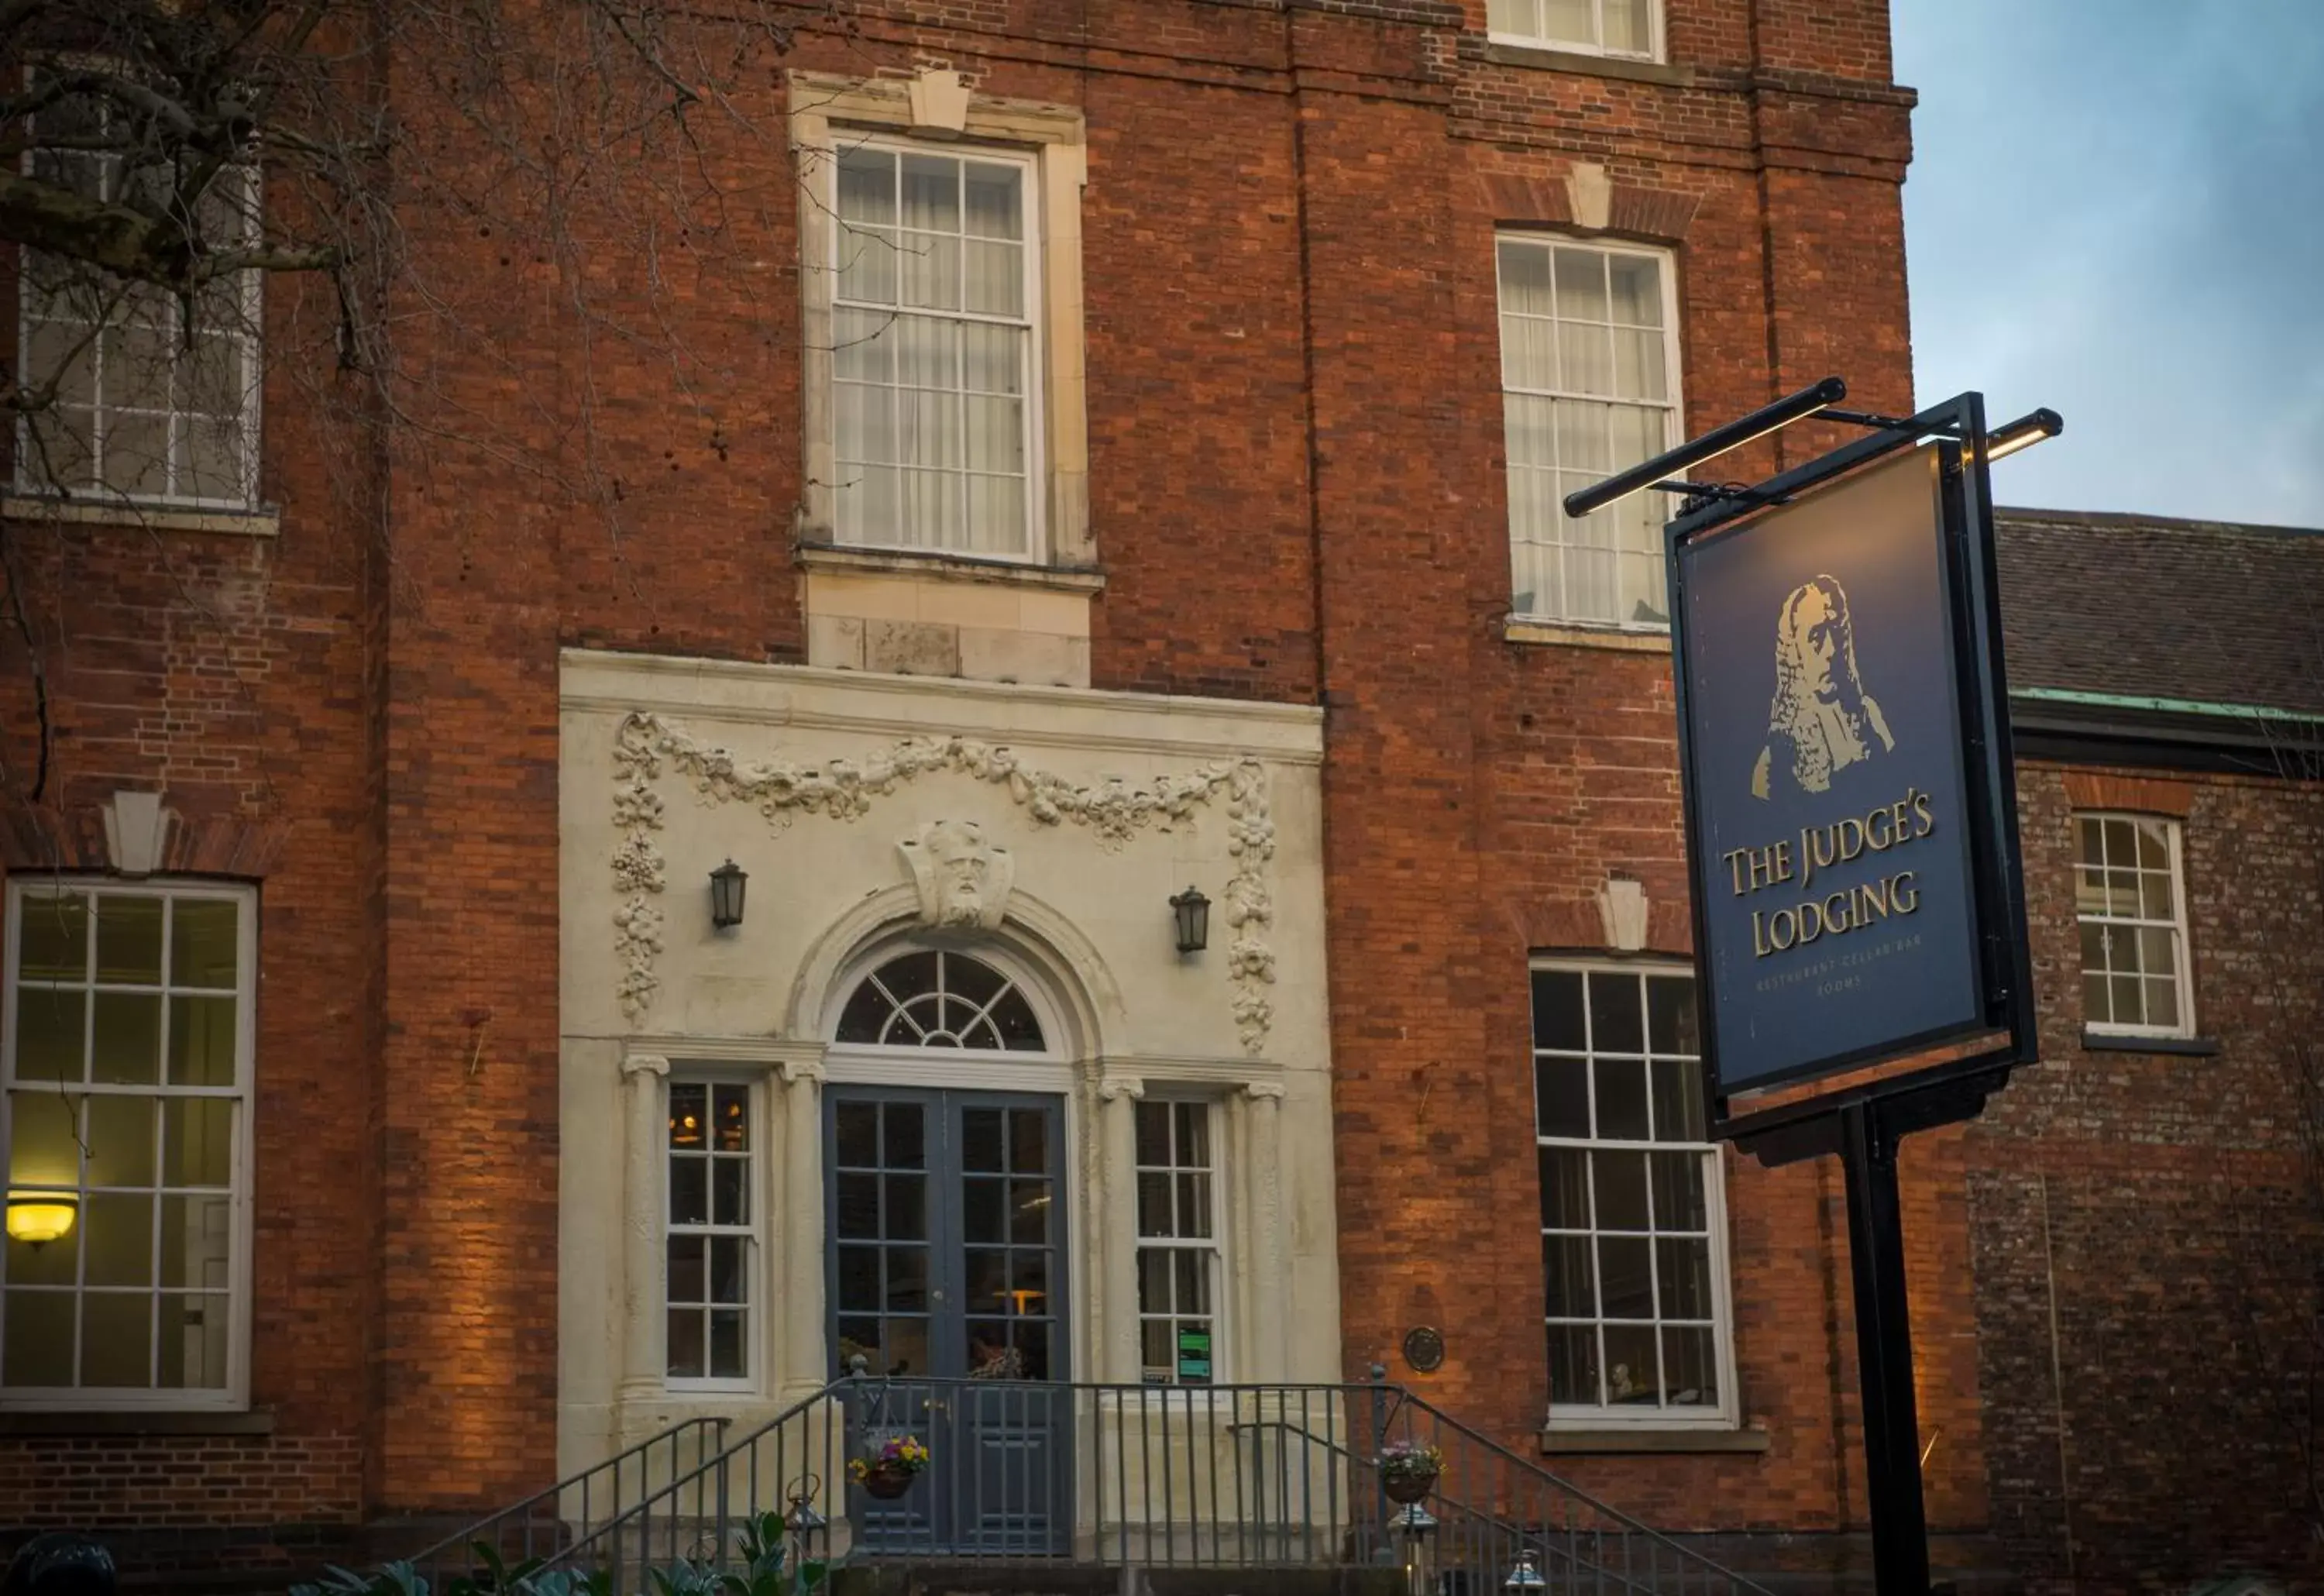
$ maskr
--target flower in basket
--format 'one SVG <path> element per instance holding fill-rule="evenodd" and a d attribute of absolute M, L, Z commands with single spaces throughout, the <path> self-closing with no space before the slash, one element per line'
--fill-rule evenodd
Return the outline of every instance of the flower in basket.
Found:
<path fill-rule="evenodd" d="M 1433 1444 L 1419 1444 L 1406 1437 L 1385 1444 L 1375 1461 L 1383 1494 L 1390 1499 L 1409 1505 L 1424 1499 L 1434 1489 L 1442 1467 L 1442 1453 Z"/>
<path fill-rule="evenodd" d="M 916 1437 L 906 1435 L 888 1439 L 869 1455 L 852 1459 L 848 1465 L 849 1476 L 860 1484 L 874 1472 L 885 1475 L 916 1475 L 927 1468 L 930 1461 L 929 1448 Z"/>
<path fill-rule="evenodd" d="M 1434 1481 L 1441 1473 L 1443 1461 L 1441 1450 L 1433 1444 L 1425 1444 L 1400 1438 L 1383 1446 L 1375 1464 L 1382 1477 Z"/>

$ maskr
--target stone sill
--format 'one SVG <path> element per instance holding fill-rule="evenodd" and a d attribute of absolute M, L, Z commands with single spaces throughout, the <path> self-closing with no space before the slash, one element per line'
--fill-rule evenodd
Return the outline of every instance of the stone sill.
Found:
<path fill-rule="evenodd" d="M 1770 1436 L 1762 1429 L 1624 1428 L 1616 1426 L 1595 1429 L 1547 1429 L 1542 1434 L 1541 1451 L 1544 1455 L 1679 1454 L 1689 1453 L 1761 1454 L 1770 1450 Z"/>
<path fill-rule="evenodd" d="M 1102 591 L 1107 581 L 1102 570 L 1085 567 L 1055 567 L 915 550 L 865 549 L 803 542 L 797 547 L 797 564 L 805 568 L 844 573 L 931 576 L 964 580 L 1094 594 Z"/>
<path fill-rule="evenodd" d="M 0 1439 L 24 1437 L 272 1435 L 276 1425 L 272 1409 L 262 1408 L 244 1411 L 186 1409 L 177 1410 L 144 1410 L 135 1409 L 0 1412 Z"/>
<path fill-rule="evenodd" d="M 0 493 L 0 512 L 11 521 L 106 526 L 134 530 L 209 533 L 272 539 L 280 534 L 280 509 L 271 506 L 251 511 L 203 510 L 89 500 L 70 501 L 13 492 Z"/>
<path fill-rule="evenodd" d="M 1692 68 L 1632 58 L 1610 56 L 1540 46 L 1490 41 L 1485 47 L 1485 60 L 1498 64 L 1685 88 L 1695 84 L 1696 75 Z"/>
<path fill-rule="evenodd" d="M 2222 1052 L 2222 1045 L 2217 1038 L 2149 1036 L 2116 1033 L 2085 1028 L 2081 1034 L 2081 1046 L 2085 1051 L 2106 1051 L 2211 1057 Z"/>
<path fill-rule="evenodd" d="M 1510 617 L 1504 623 L 1504 640 L 1511 643 L 1584 647 L 1619 651 L 1669 654 L 1671 646 L 1667 631 L 1633 631 L 1551 623 Z"/>

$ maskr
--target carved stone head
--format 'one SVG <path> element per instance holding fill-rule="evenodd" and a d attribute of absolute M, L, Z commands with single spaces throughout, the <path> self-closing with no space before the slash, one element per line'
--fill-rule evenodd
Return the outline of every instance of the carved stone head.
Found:
<path fill-rule="evenodd" d="M 1001 922 L 1013 880 L 1014 860 L 1009 850 L 988 844 L 977 822 L 941 820 L 924 823 L 914 835 L 899 840 L 899 846 L 910 870 L 920 898 L 920 920 L 926 926 L 960 929 L 997 927 Z"/>

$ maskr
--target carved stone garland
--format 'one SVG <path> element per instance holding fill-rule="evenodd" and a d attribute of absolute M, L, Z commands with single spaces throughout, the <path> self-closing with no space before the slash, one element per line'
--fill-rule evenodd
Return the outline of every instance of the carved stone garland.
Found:
<path fill-rule="evenodd" d="M 660 983 L 653 964 L 662 947 L 663 913 L 653 900 L 666 887 L 666 862 L 652 839 L 663 823 L 663 803 L 654 788 L 666 762 L 708 803 L 748 802 L 779 830 L 802 813 L 853 822 L 869 812 L 875 799 L 927 773 L 953 770 L 1001 787 L 1040 825 L 1084 825 L 1111 853 L 1149 828 L 1163 832 L 1222 798 L 1228 819 L 1228 847 L 1237 864 L 1222 892 L 1225 918 L 1233 931 L 1226 967 L 1233 991 L 1231 1009 L 1247 1053 L 1262 1053 L 1273 1014 L 1266 989 L 1275 981 L 1275 955 L 1264 938 L 1272 919 L 1272 898 L 1264 868 L 1275 850 L 1265 769 L 1256 759 L 1207 764 L 1188 774 L 1157 776 L 1148 787 L 1132 787 L 1116 778 L 1087 788 L 1025 763 L 1012 749 L 958 736 L 910 737 L 860 760 L 834 759 L 807 767 L 779 760 L 749 763 L 696 739 L 680 725 L 647 712 L 626 714 L 615 735 L 613 823 L 623 835 L 610 862 L 622 900 L 613 915 L 615 949 L 624 969 L 617 994 L 632 1024 L 649 1010 Z"/>

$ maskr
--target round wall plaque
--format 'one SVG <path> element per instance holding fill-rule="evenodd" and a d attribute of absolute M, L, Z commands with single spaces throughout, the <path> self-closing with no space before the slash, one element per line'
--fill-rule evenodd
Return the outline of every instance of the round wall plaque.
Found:
<path fill-rule="evenodd" d="M 1441 1367 L 1444 1357 L 1444 1343 L 1441 1333 L 1432 1326 L 1418 1326 L 1408 1331 L 1402 1342 L 1403 1355 L 1409 1367 L 1420 1373 L 1432 1373 Z"/>

